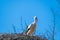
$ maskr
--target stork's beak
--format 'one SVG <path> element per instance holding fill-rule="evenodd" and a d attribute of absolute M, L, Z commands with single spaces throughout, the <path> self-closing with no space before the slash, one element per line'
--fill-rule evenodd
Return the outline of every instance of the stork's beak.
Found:
<path fill-rule="evenodd" d="M 38 18 L 35 19 L 38 21 Z"/>
<path fill-rule="evenodd" d="M 38 19 L 37 20 L 38 22 Z"/>

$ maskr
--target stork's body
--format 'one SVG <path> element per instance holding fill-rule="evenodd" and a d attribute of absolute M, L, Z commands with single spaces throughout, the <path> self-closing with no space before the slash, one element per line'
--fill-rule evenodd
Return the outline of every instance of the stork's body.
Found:
<path fill-rule="evenodd" d="M 28 26 L 27 31 L 27 35 L 31 36 L 29 35 L 33 34 L 33 32 L 34 32 L 36 28 L 37 18 L 38 17 L 34 16 L 34 21 Z"/>

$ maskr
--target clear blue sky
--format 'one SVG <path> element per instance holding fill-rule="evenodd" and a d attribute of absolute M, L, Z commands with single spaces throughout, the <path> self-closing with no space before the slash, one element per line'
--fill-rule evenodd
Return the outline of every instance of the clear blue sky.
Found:
<path fill-rule="evenodd" d="M 14 24 L 16 28 L 17 33 L 21 33 L 23 30 L 24 29 L 26 28 L 25 25 L 25 20 L 28 25 L 32 22 L 33 22 L 33 17 L 36 16 L 38 17 L 38 21 L 36 30 L 36 34 L 39 35 L 43 33 L 47 30 L 49 30 L 49 24 L 52 28 L 52 24 L 53 16 L 51 10 L 52 7 L 56 15 L 56 32 L 55 39 L 58 40 L 59 40 L 60 34 L 59 30 L 60 32 L 60 9 L 58 7 L 59 5 L 57 1 L 55 0 L 28 0 L 30 1 L 27 0 L 23 1 L 25 0 L 20 1 L 22 0 L 0 0 L 0 33 L 13 33 L 14 32 L 12 26 L 12 24 Z M 22 19 L 23 23 L 22 21 L 24 27 L 23 28 L 22 30 L 22 28 L 20 24 L 21 24 L 21 17 L 22 15 Z"/>

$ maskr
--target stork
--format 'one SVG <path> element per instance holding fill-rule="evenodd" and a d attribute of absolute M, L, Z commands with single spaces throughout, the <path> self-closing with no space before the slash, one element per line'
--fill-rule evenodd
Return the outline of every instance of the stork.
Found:
<path fill-rule="evenodd" d="M 36 16 L 34 16 L 34 21 L 28 26 L 27 30 L 26 35 L 31 36 L 29 35 L 33 34 L 36 28 L 36 25 L 38 20 Z"/>

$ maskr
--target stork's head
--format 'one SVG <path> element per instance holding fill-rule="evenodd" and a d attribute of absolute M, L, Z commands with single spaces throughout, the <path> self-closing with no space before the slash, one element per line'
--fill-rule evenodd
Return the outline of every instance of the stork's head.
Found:
<path fill-rule="evenodd" d="M 34 21 L 37 22 L 38 20 L 36 16 L 34 16 Z"/>

